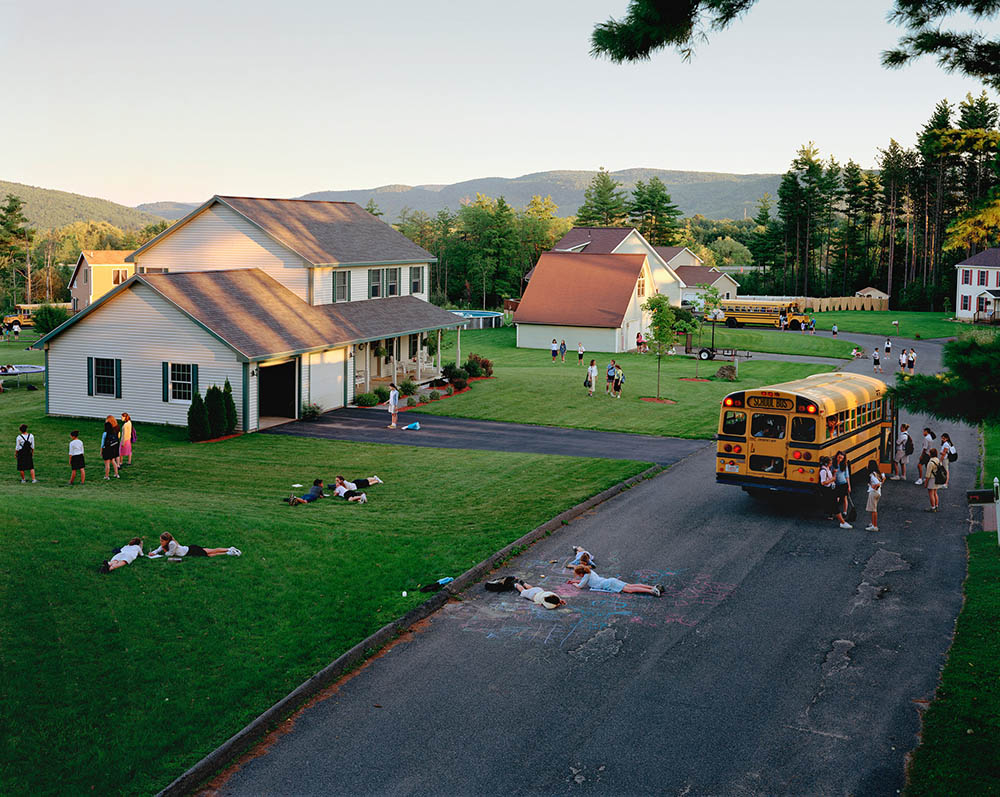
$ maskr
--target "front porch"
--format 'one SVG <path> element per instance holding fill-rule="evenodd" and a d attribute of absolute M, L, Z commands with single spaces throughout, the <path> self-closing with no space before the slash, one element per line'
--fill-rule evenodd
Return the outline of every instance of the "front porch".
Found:
<path fill-rule="evenodd" d="M 441 378 L 442 371 L 441 358 L 441 332 L 440 328 L 432 334 L 436 334 L 436 353 L 433 357 L 427 353 L 425 334 L 415 333 L 384 339 L 363 342 L 353 345 L 355 395 L 371 392 L 378 385 L 388 386 L 390 382 L 398 384 L 405 379 L 410 379 L 418 385 L 426 385 Z M 461 363 L 461 327 L 457 327 L 456 363 Z"/>

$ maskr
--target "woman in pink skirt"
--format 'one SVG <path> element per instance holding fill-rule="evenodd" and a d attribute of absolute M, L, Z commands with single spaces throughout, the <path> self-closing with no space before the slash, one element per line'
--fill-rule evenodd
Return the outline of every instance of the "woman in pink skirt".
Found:
<path fill-rule="evenodd" d="M 132 455 L 133 443 L 135 440 L 135 430 L 129 414 L 126 412 L 121 413 L 121 433 L 119 451 L 119 466 L 132 464 Z"/>

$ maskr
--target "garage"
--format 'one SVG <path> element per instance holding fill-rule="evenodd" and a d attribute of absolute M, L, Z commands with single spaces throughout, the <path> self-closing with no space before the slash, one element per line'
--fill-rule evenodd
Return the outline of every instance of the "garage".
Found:
<path fill-rule="evenodd" d="M 284 362 L 260 366 L 258 381 L 258 407 L 260 428 L 296 418 L 297 396 L 297 360 L 288 360 Z"/>

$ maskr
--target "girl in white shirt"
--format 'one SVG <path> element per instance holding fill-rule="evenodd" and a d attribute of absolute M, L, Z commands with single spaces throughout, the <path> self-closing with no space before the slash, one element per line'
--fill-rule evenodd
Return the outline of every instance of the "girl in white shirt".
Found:
<path fill-rule="evenodd" d="M 206 549 L 197 545 L 182 546 L 176 541 L 169 532 L 165 532 L 160 535 L 160 546 L 148 554 L 151 558 L 163 554 L 169 557 L 200 556 L 215 557 L 213 556 L 227 555 L 240 556 L 242 552 L 233 547 L 225 548 L 212 548 Z"/>
<path fill-rule="evenodd" d="M 596 364 L 596 360 L 592 359 L 587 369 L 588 391 L 588 396 L 593 398 L 598 371 Z"/>
<path fill-rule="evenodd" d="M 107 574 L 114 570 L 124 566 L 130 564 L 143 555 L 142 544 L 142 540 L 138 537 L 134 537 L 124 546 L 109 560 L 101 564 L 100 571 L 102 573 Z"/>
<path fill-rule="evenodd" d="M 877 508 L 881 495 L 881 488 L 885 478 L 875 460 L 870 460 L 867 467 L 869 480 L 866 510 L 871 513 L 871 523 L 866 527 L 866 531 L 878 532 Z"/>
<path fill-rule="evenodd" d="M 945 472 L 946 480 L 944 484 L 938 486 L 938 489 L 943 489 L 947 487 L 950 480 L 950 468 L 951 454 L 955 454 L 957 460 L 957 449 L 947 433 L 941 433 L 941 451 L 939 456 L 940 462 Z"/>

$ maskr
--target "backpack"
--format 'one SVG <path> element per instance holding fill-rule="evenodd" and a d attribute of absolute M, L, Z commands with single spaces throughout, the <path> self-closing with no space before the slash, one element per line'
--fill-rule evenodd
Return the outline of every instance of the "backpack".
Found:
<path fill-rule="evenodd" d="M 486 591 L 495 592 L 506 592 L 514 590 L 516 580 L 514 576 L 510 575 L 505 577 L 495 579 L 485 582 L 484 587 Z"/>
<path fill-rule="evenodd" d="M 21 450 L 31 454 L 33 450 L 32 444 L 29 438 L 25 435 L 21 435 L 20 438 L 23 441 Z"/>
<path fill-rule="evenodd" d="M 935 485 L 941 485 L 947 483 L 947 476 L 944 472 L 943 466 L 939 463 L 937 463 L 934 468 L 933 475 L 933 480 Z"/>
<path fill-rule="evenodd" d="M 953 462 L 957 461 L 958 457 L 957 450 L 952 446 L 948 453 L 948 458 L 949 462 Z"/>
<path fill-rule="evenodd" d="M 906 455 L 912 455 L 914 452 L 914 445 L 911 437 L 905 432 L 906 438 L 904 450 Z"/>

